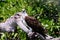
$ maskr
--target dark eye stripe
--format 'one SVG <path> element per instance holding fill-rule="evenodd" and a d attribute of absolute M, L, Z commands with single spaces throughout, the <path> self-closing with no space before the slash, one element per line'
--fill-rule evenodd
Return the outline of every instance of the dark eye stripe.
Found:
<path fill-rule="evenodd" d="M 15 15 L 22 16 L 18 14 L 17 14 Z"/>

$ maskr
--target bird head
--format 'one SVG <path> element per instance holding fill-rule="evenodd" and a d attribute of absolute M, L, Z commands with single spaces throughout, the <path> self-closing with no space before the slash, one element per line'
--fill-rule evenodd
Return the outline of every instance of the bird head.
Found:
<path fill-rule="evenodd" d="M 25 9 L 22 9 L 22 11 L 15 14 L 15 18 L 26 18 L 24 17 L 29 15 L 27 14 Z"/>

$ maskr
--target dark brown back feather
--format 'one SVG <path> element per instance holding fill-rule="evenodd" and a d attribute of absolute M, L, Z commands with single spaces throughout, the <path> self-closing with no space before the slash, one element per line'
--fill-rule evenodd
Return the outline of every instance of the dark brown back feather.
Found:
<path fill-rule="evenodd" d="M 45 32 L 45 30 L 39 21 L 35 18 L 30 16 L 26 16 L 25 19 L 25 20 L 29 27 L 31 27 L 33 30 L 34 31 L 39 33 L 43 35 L 44 37 L 45 35 L 44 30 Z"/>

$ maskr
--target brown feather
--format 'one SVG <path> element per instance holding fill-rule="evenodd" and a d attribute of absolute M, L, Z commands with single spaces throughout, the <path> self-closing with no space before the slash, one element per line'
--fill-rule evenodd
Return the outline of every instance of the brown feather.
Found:
<path fill-rule="evenodd" d="M 30 16 L 26 16 L 25 19 L 25 20 L 29 27 L 30 27 L 34 30 L 33 31 L 37 32 L 41 34 L 45 37 L 45 33 L 44 32 L 45 30 L 39 21 L 35 18 Z"/>

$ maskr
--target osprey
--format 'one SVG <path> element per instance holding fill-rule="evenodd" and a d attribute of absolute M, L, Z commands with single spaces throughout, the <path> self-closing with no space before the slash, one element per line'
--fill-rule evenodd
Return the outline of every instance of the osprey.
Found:
<path fill-rule="evenodd" d="M 45 35 L 45 30 L 41 24 L 36 18 L 29 16 L 28 15 L 25 10 L 21 10 L 23 11 L 17 13 L 16 15 L 15 13 L 15 18 L 16 22 L 21 29 L 25 31 L 28 35 L 30 37 L 32 37 L 34 35 L 35 37 L 34 32 L 37 33 L 39 33 L 42 39 L 43 37 L 43 39 L 47 38 L 45 39 L 50 38 L 48 39 L 52 38 L 54 38 L 50 36 L 46 34 Z"/>
<path fill-rule="evenodd" d="M 29 16 L 28 15 L 24 9 L 23 12 L 22 12 L 15 14 L 21 16 L 20 20 L 23 19 L 22 23 L 23 21 L 23 25 L 24 23 L 26 25 L 29 30 L 30 28 L 30 31 L 36 32 L 40 34 L 45 37 L 46 35 L 45 34 L 45 30 L 41 24 L 36 18 Z"/>

